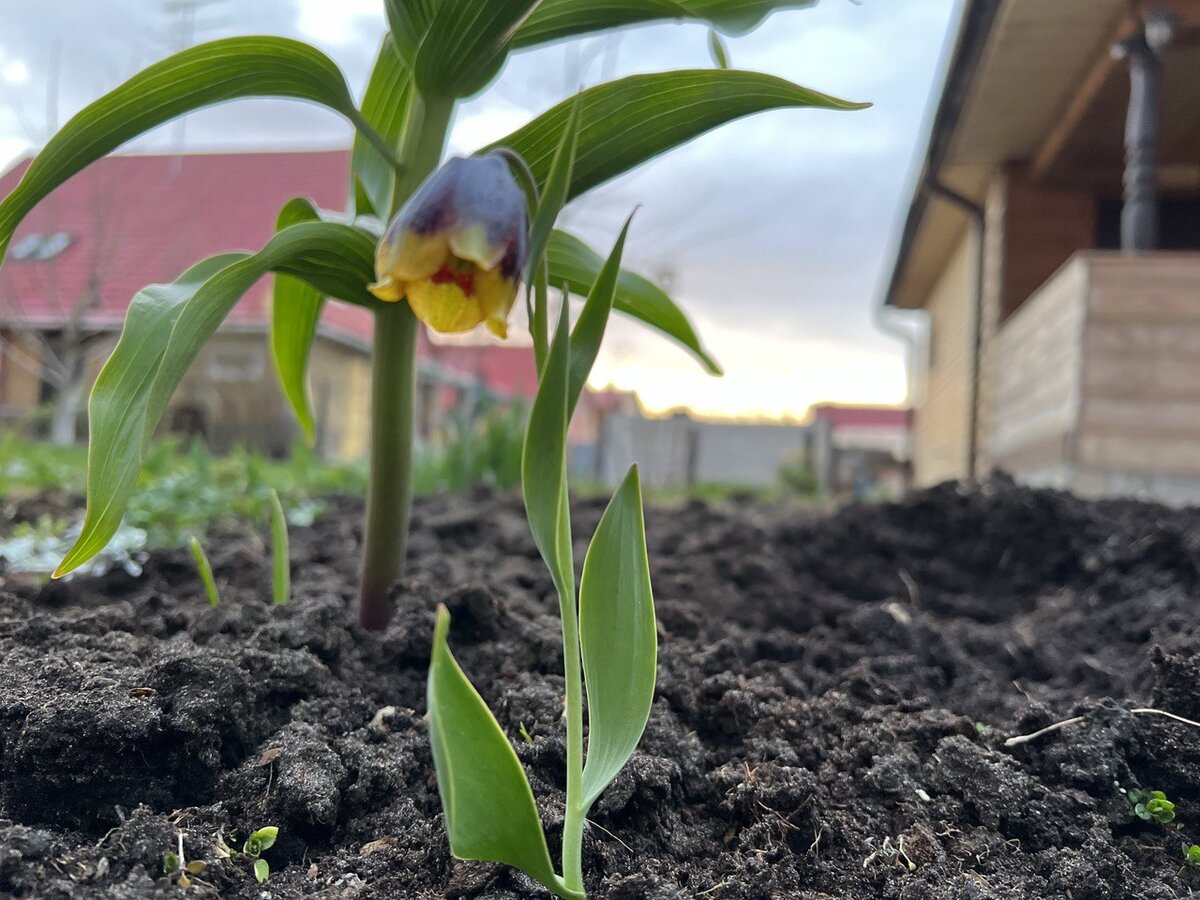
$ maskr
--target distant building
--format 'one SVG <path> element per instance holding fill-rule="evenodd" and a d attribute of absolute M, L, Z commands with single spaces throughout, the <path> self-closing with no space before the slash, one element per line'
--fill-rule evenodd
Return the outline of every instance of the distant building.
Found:
<path fill-rule="evenodd" d="M 664 418 L 645 418 L 639 415 L 615 414 L 608 417 L 596 453 L 596 478 L 604 484 L 615 484 L 634 461 L 639 463 L 645 484 L 657 488 L 719 484 L 734 487 L 772 487 L 787 479 L 784 470 L 803 470 L 811 480 L 811 491 L 838 496 L 878 492 L 897 493 L 907 485 L 911 414 L 907 409 L 820 404 L 812 407 L 810 421 L 804 424 L 721 422 L 701 421 L 683 413 Z"/>
<path fill-rule="evenodd" d="M 917 485 L 1004 469 L 1029 482 L 1062 486 L 1087 494 L 1144 494 L 1172 501 L 1200 501 L 1200 4 L 1192 0 L 1003 0 L 967 0 L 884 302 L 892 308 L 923 311 L 929 337 L 917 363 L 913 466 Z"/>
<path fill-rule="evenodd" d="M 349 153 L 340 151 L 111 156 L 85 169 L 38 206 L 19 228 L 0 273 L 0 423 L 21 424 L 55 394 L 51 368 L 70 347 L 84 347 L 85 387 L 89 385 L 115 343 L 132 296 L 147 284 L 172 281 L 199 259 L 232 250 L 255 251 L 271 237 L 279 208 L 292 197 L 304 195 L 325 209 L 345 209 L 349 176 Z M 196 360 L 171 401 L 162 429 L 198 435 L 219 451 L 240 443 L 270 452 L 284 453 L 297 437 L 297 427 L 278 386 L 266 341 L 270 307 L 270 279 L 264 279 L 243 298 Z M 317 448 L 327 456 L 349 458 L 365 455 L 368 437 L 369 351 L 374 319 L 366 310 L 333 301 L 326 304 L 310 363 L 311 392 L 318 426 Z M 517 345 L 438 346 L 422 334 L 419 350 L 419 426 L 424 437 L 435 433 L 439 418 L 465 393 L 485 393 L 495 398 L 531 400 L 537 388 L 531 350 Z M 589 397 L 582 402 L 576 430 L 598 429 L 590 414 L 601 407 Z M 11 191 L 29 164 L 23 160 L 0 178 L 0 197 Z"/>
<path fill-rule="evenodd" d="M 911 477 L 912 411 L 903 408 L 850 406 L 826 403 L 813 406 L 806 446 L 806 457 L 820 491 L 828 495 L 900 494 L 909 484 Z"/>

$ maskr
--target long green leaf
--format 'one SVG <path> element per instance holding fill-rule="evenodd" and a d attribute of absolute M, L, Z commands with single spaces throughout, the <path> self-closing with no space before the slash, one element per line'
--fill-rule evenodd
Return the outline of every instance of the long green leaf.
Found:
<path fill-rule="evenodd" d="M 799 9 L 813 6 L 817 0 L 697 0 L 614 0 L 600 4 L 594 0 L 544 0 L 517 32 L 513 45 L 522 47 L 618 27 L 671 19 L 706 21 L 726 33 L 739 34 L 754 29 L 770 12 L 781 9 Z"/>
<path fill-rule="evenodd" d="M 580 637 L 588 704 L 589 738 L 582 790 L 585 807 L 589 807 L 625 765 L 639 742 L 648 719 L 654 693 L 657 640 L 638 471 L 634 465 L 614 495 L 595 532 L 585 560 L 580 587 Z"/>
<path fill-rule="evenodd" d="M 364 93 L 361 112 L 366 122 L 392 146 L 398 145 L 412 100 L 412 78 L 391 38 L 385 37 Z M 392 162 L 381 155 L 374 145 L 360 134 L 356 134 L 352 152 L 351 169 L 354 179 L 369 201 L 370 209 L 358 209 L 358 213 L 370 212 L 386 220 L 390 211 L 396 170 Z"/>
<path fill-rule="evenodd" d="M 373 239 L 352 226 L 326 222 L 308 222 L 292 226 L 275 235 L 258 254 L 225 254 L 202 261 L 171 284 L 148 286 L 132 299 L 120 340 L 95 382 L 89 403 L 89 432 L 87 509 L 81 534 L 54 574 L 60 577 L 99 553 L 116 531 L 136 483 L 143 457 L 172 394 L 198 353 L 239 299 L 262 277 L 273 270 L 302 278 L 327 295 L 369 306 L 376 305 L 364 287 L 373 269 Z"/>
<path fill-rule="evenodd" d="M 286 605 L 291 594 L 289 537 L 286 517 L 278 493 L 274 490 L 270 491 L 270 516 L 272 539 L 272 560 L 273 566 L 272 589 L 273 601 L 275 605 Z"/>
<path fill-rule="evenodd" d="M 0 259 L 21 219 L 43 198 L 77 172 L 129 140 L 184 113 L 232 99 L 256 96 L 295 98 L 315 102 L 343 114 L 385 154 L 391 153 L 386 144 L 360 117 L 340 70 L 327 56 L 305 43 L 278 37 L 234 37 L 195 46 L 151 66 L 77 113 L 51 138 L 30 165 L 17 187 L 0 204 Z"/>
<path fill-rule="evenodd" d="M 667 294 L 647 279 L 623 268 L 618 278 L 614 309 L 639 320 L 676 341 L 696 357 L 712 374 L 721 375 L 722 369 L 705 349 L 688 319 Z M 573 293 L 587 296 L 604 266 L 604 259 L 577 238 L 565 232 L 555 230 L 551 237 L 547 252 L 551 284 L 566 286 Z"/>
<path fill-rule="evenodd" d="M 578 133 L 578 103 L 576 103 L 565 123 L 546 179 L 541 191 L 540 199 L 530 224 L 529 241 L 528 273 L 535 273 L 543 258 L 557 219 L 566 203 L 571 183 L 571 175 L 575 157 Z"/>
<path fill-rule="evenodd" d="M 528 521 L 538 549 L 550 570 L 560 597 L 565 602 L 574 597 L 574 578 L 567 490 L 566 447 L 569 401 L 570 344 L 568 308 L 564 303 L 530 414 L 522 456 L 522 485 Z"/>
<path fill-rule="evenodd" d="M 569 423 L 599 351 L 613 304 L 621 268 L 620 264 L 627 235 L 632 219 L 632 213 L 625 223 L 613 248 L 594 281 L 571 336 L 570 347 L 568 400 L 567 418 Z"/>
<path fill-rule="evenodd" d="M 505 863 L 519 869 L 561 897 L 582 898 L 582 893 L 567 891 L 553 868 L 533 793 L 516 753 L 488 708 L 457 663 L 446 642 L 451 618 L 444 605 L 438 607 L 427 693 L 431 745 L 451 851 L 458 858 Z"/>
<path fill-rule="evenodd" d="M 581 124 L 569 198 L 574 197 L 722 124 L 753 113 L 785 107 L 811 107 L 835 110 L 855 110 L 870 105 L 847 102 L 797 85 L 775 76 L 738 70 L 702 69 L 630 76 L 587 89 L 579 95 Z M 493 145 L 510 147 L 526 160 L 540 185 L 546 182 L 561 135 L 576 99 L 568 98 Z M 785 146 L 772 148 L 771 153 L 788 152 Z"/>
<path fill-rule="evenodd" d="M 492 79 L 502 66 L 515 32 L 540 0 L 440 0 L 428 29 L 421 40 L 413 67 L 415 83 L 422 92 L 440 96 L 463 97 L 476 93 Z"/>
<path fill-rule="evenodd" d="M 529 258 L 526 273 L 526 296 L 528 316 L 536 363 L 539 369 L 543 365 L 548 348 L 548 314 L 549 292 L 546 248 L 554 229 L 554 224 L 566 202 L 577 141 L 578 105 L 576 103 L 566 122 L 548 175 L 530 225 Z"/>
<path fill-rule="evenodd" d="M 325 297 L 307 282 L 290 275 L 276 274 L 273 279 L 270 336 L 271 353 L 281 387 L 310 445 L 315 442 L 315 426 L 307 380 L 308 363 Z M 281 209 L 276 222 L 276 232 L 301 222 L 319 220 L 319 212 L 311 202 L 304 198 L 293 198 Z"/>

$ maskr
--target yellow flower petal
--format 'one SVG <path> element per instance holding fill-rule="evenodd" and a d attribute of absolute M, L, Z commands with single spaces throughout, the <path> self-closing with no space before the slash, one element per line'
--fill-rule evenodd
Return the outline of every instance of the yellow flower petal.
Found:
<path fill-rule="evenodd" d="M 404 284 L 388 276 L 384 276 L 379 280 L 368 285 L 368 290 L 378 299 L 388 302 L 395 302 L 403 299 L 405 292 Z"/>
<path fill-rule="evenodd" d="M 474 284 L 475 295 L 489 330 L 501 338 L 507 338 L 507 321 L 515 299 L 517 286 L 515 282 L 503 277 L 498 270 L 476 272 Z"/>
<path fill-rule="evenodd" d="M 403 229 L 399 234 L 385 238 L 376 247 L 376 275 L 381 281 L 388 276 L 398 281 L 414 281 L 431 277 L 448 261 L 450 250 L 444 234 L 422 235 Z"/>
<path fill-rule="evenodd" d="M 417 318 L 436 331 L 442 333 L 458 333 L 472 330 L 484 321 L 485 317 L 477 300 L 463 292 L 454 282 L 434 283 L 428 280 L 422 280 L 410 284 L 407 295 L 409 304 Z"/>

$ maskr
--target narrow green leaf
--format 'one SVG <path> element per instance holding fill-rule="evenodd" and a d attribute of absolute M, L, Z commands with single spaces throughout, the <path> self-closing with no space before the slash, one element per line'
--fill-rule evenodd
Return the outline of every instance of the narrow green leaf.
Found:
<path fill-rule="evenodd" d="M 719 33 L 714 29 L 710 29 L 709 34 L 709 49 L 715 66 L 721 69 L 730 69 L 730 64 L 728 51 L 724 42 Z"/>
<path fill-rule="evenodd" d="M 390 37 L 385 37 L 365 90 L 361 107 L 362 115 L 366 122 L 392 146 L 398 145 L 412 100 L 412 82 L 410 74 Z M 355 183 L 365 195 L 370 207 L 364 210 L 361 203 L 355 205 L 360 214 L 369 212 L 387 220 L 390 209 L 396 172 L 394 164 L 386 158 L 361 134 L 356 134 L 352 150 L 351 169 Z"/>
<path fill-rule="evenodd" d="M 451 851 L 458 858 L 505 863 L 519 869 L 561 897 L 583 898 L 581 893 L 566 892 L 560 879 L 554 872 L 536 804 L 524 770 L 503 731 L 458 664 L 446 643 L 451 616 L 443 605 L 438 607 L 427 693 L 431 745 Z"/>
<path fill-rule="evenodd" d="M 427 30 L 421 39 L 413 66 L 414 81 L 422 92 L 437 96 L 464 97 L 478 92 L 492 79 L 502 66 L 516 30 L 538 4 L 539 0 L 440 0 Z"/>
<path fill-rule="evenodd" d="M 263 859 L 256 859 L 254 863 L 253 868 L 256 880 L 260 883 L 264 883 L 268 881 L 270 873 L 270 868 L 268 862 Z"/>
<path fill-rule="evenodd" d="M 714 375 L 722 374 L 722 368 L 708 353 L 685 315 L 666 293 L 648 280 L 630 271 L 622 269 L 618 278 L 614 306 L 616 310 L 639 320 L 676 341 L 691 353 Z M 556 230 L 552 234 L 547 251 L 550 279 L 553 284 L 566 285 L 572 293 L 586 296 L 591 290 L 604 265 L 603 258 L 577 238 L 565 232 Z"/>
<path fill-rule="evenodd" d="M 21 219 L 43 198 L 77 172 L 129 140 L 184 113 L 232 99 L 248 97 L 276 97 L 301 99 L 321 104 L 345 116 L 387 156 L 392 151 L 360 117 L 340 70 L 324 53 L 304 43 L 280 37 L 232 37 L 195 46 L 152 65 L 77 113 L 51 138 L 30 165 L 17 187 L 0 204 L 0 259 Z"/>
<path fill-rule="evenodd" d="M 569 310 L 564 303 L 541 377 L 538 391 L 532 406 L 524 443 L 522 463 L 522 485 L 528 521 L 536 544 L 551 573 L 561 598 L 574 597 L 574 576 L 568 508 L 566 458 L 566 436 L 569 404 L 570 338 L 568 330 Z"/>
<path fill-rule="evenodd" d="M 632 218 L 632 213 L 625 223 L 613 248 L 594 281 L 571 336 L 570 346 L 568 402 L 567 417 L 569 423 L 599 351 L 613 304 L 621 268 L 620 264 L 627 235 Z"/>
<path fill-rule="evenodd" d="M 200 542 L 195 536 L 190 536 L 189 547 L 210 606 L 215 607 L 219 605 L 220 599 L 211 565 Z"/>
<path fill-rule="evenodd" d="M 744 33 L 754 28 L 771 12 L 782 9 L 799 9 L 813 6 L 817 0 L 614 0 L 600 4 L 593 0 L 544 0 L 518 31 L 513 46 L 523 47 L 607 29 L 656 21 L 675 19 L 706 21 L 723 31 L 732 34 Z"/>
<path fill-rule="evenodd" d="M 585 560 L 580 586 L 580 636 L 588 704 L 589 737 L 582 789 L 585 807 L 589 807 L 625 765 L 639 742 L 647 722 L 653 698 L 656 668 L 657 638 L 638 471 L 634 465 L 614 495 L 595 532 Z"/>
<path fill-rule="evenodd" d="M 575 103 L 566 121 L 545 182 L 538 205 L 530 225 L 528 273 L 535 273 L 540 265 L 558 217 L 566 203 L 569 190 L 577 143 L 579 105 Z"/>
<path fill-rule="evenodd" d="M 859 110 L 870 104 L 852 103 L 807 89 L 771 75 L 737 70 L 703 69 L 635 75 L 589 88 L 577 96 L 581 104 L 578 143 L 568 200 L 724 123 L 757 112 L 786 107 L 811 107 L 835 110 Z M 540 184 L 546 183 L 552 161 L 575 98 L 567 99 L 493 145 L 510 147 L 525 159 Z M 787 152 L 786 147 L 774 147 L 771 152 Z"/>
<path fill-rule="evenodd" d="M 89 560 L 104 547 L 117 529 L 135 485 L 143 458 L 171 396 L 195 357 L 242 295 L 269 271 L 281 272 L 303 278 L 324 294 L 373 308 L 377 302 L 364 289 L 372 275 L 374 241 L 369 235 L 351 226 L 327 222 L 309 222 L 294 225 L 275 235 L 260 252 L 251 256 L 239 253 L 218 255 L 198 263 L 169 285 L 152 285 L 139 292 L 131 302 L 120 340 L 95 382 L 89 402 L 89 431 L 87 509 L 81 534 L 54 574 L 60 576 Z"/>
<path fill-rule="evenodd" d="M 270 494 L 270 518 L 271 522 L 273 575 L 272 583 L 273 601 L 277 606 L 287 604 L 291 594 L 289 541 L 287 520 L 278 493 L 273 489 Z M 264 849 L 271 844 L 262 845 Z M 271 843 L 275 840 L 272 835 Z"/>
<path fill-rule="evenodd" d="M 307 282 L 290 275 L 276 274 L 273 279 L 270 332 L 271 353 L 280 385 L 310 445 L 315 442 L 315 426 L 307 380 L 308 363 L 324 302 L 324 296 Z M 319 213 L 313 204 L 305 198 L 293 198 L 281 209 L 276 222 L 276 232 L 301 222 L 319 220 Z"/>

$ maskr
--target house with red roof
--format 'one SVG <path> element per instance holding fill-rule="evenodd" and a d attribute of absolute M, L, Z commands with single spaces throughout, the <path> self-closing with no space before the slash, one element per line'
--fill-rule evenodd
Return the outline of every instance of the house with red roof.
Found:
<path fill-rule="evenodd" d="M 82 415 L 86 390 L 116 342 L 131 298 L 146 284 L 172 281 L 197 260 L 222 252 L 257 250 L 271 237 L 278 209 L 292 197 L 304 195 L 323 208 L 345 209 L 350 180 L 348 151 L 328 151 L 108 156 L 83 171 L 38 206 L 18 229 L 0 273 L 0 422 L 20 422 L 54 399 L 73 378 L 80 388 L 71 415 Z M 266 339 L 270 310 L 270 281 L 266 278 L 248 292 L 192 366 L 164 419 L 164 428 L 199 435 L 219 450 L 242 444 L 282 454 L 296 438 L 296 425 L 275 379 Z M 326 455 L 350 459 L 365 454 L 368 434 L 369 350 L 374 319 L 364 309 L 332 301 L 325 306 L 310 361 L 311 392 L 318 425 L 318 448 Z M 508 344 L 438 345 L 421 335 L 419 417 L 424 435 L 433 435 L 440 417 L 466 390 L 528 401 L 536 392 L 536 375 L 529 348 Z M 0 197 L 12 190 L 29 164 L 25 159 L 0 177 Z M 587 429 L 587 399 L 579 428 Z"/>

